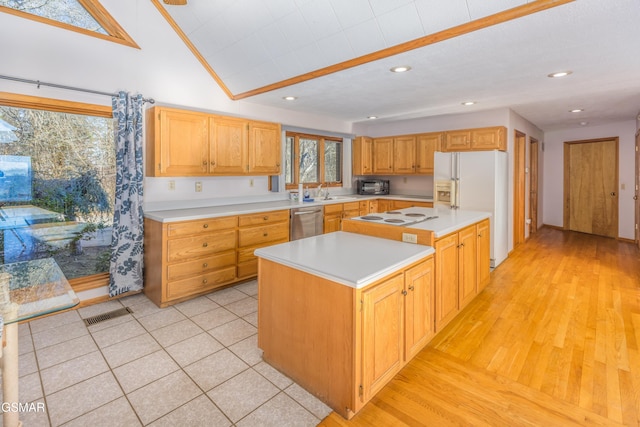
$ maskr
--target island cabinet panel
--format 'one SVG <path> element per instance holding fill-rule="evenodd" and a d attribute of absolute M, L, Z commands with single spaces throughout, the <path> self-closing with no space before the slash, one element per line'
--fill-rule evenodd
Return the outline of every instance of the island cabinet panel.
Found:
<path fill-rule="evenodd" d="M 404 285 L 404 279 L 401 273 L 387 280 L 362 292 L 362 321 L 363 389 L 363 397 L 365 401 L 369 400 L 403 367 L 404 357 L 404 342 L 403 329 L 404 299 L 403 295 Z"/>
<path fill-rule="evenodd" d="M 464 308 L 470 301 L 474 299 L 478 292 L 477 287 L 477 265 L 478 261 L 477 242 L 477 226 L 473 225 L 462 230 L 458 233 L 459 242 L 458 247 L 458 254 L 459 260 L 458 264 L 459 292 L 459 309 Z"/>
<path fill-rule="evenodd" d="M 405 339 L 404 360 L 409 361 L 432 339 L 435 334 L 434 291 L 435 278 L 434 263 L 433 257 L 405 272 L 405 290 L 406 294 L 405 313 Z"/>
<path fill-rule="evenodd" d="M 436 271 L 435 297 L 436 330 L 439 331 L 459 313 L 458 278 L 459 271 L 458 264 L 458 235 L 455 233 L 440 239 L 435 242 Z"/>
<path fill-rule="evenodd" d="M 237 216 L 204 220 L 186 221 L 171 223 L 161 223 L 145 218 L 145 263 L 144 292 L 158 306 L 163 307 L 199 294 L 208 292 L 216 288 L 236 281 Z"/>
<path fill-rule="evenodd" d="M 477 279 L 478 293 L 482 291 L 490 281 L 490 220 L 486 219 L 477 224 L 477 233 L 478 237 L 477 250 L 477 267 L 478 277 Z"/>
<path fill-rule="evenodd" d="M 365 405 L 410 359 L 409 354 L 416 354 L 433 337 L 433 321 L 428 328 L 430 314 L 421 312 L 433 307 L 433 301 L 429 300 L 433 287 L 433 255 L 400 269 L 361 289 L 351 287 L 263 258 L 259 258 L 258 299 L 258 347 L 262 349 L 265 361 L 291 378 L 348 420 Z M 407 342 L 405 326 L 411 322 L 411 337 Z"/>
<path fill-rule="evenodd" d="M 238 241 L 237 276 L 240 279 L 256 276 L 258 271 L 258 263 L 257 259 L 253 253 L 258 248 L 289 241 L 289 210 L 281 210 L 272 212 L 244 215 L 239 216 L 238 221 L 239 226 L 238 231 Z"/>

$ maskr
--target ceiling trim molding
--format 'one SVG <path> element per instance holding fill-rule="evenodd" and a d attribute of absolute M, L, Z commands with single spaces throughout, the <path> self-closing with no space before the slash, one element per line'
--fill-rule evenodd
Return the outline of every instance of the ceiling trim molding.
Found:
<path fill-rule="evenodd" d="M 182 40 L 217 83 L 224 92 L 231 100 L 235 100 L 235 96 L 233 94 L 211 66 L 200 53 L 187 36 L 182 30 L 169 13 L 162 5 L 159 0 L 151 0 L 152 2 Z"/>
<path fill-rule="evenodd" d="M 108 34 L 103 34 L 65 23 L 30 13 L 14 9 L 4 6 L 0 6 L 0 12 L 11 14 L 20 17 L 75 32 L 85 35 L 139 49 L 141 49 L 128 34 L 97 0 L 77 0 L 80 5 L 89 13 Z"/>
<path fill-rule="evenodd" d="M 171 16 L 158 0 L 151 0 L 187 46 L 201 63 L 231 100 L 239 100 L 280 89 L 368 63 L 420 48 L 486 28 L 569 3 L 577 0 L 538 0 L 456 26 L 416 39 L 332 65 L 238 94 L 233 94 L 204 58 Z"/>

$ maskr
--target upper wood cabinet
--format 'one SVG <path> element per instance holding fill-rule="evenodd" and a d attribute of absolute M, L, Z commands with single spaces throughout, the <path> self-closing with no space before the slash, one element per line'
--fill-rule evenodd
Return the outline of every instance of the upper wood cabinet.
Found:
<path fill-rule="evenodd" d="M 353 175 L 365 175 L 372 174 L 373 170 L 373 139 L 369 137 L 356 137 L 352 143 L 352 155 Z"/>
<path fill-rule="evenodd" d="M 394 170 L 393 164 L 394 158 L 394 138 L 373 138 L 373 174 L 393 174 Z"/>
<path fill-rule="evenodd" d="M 280 173 L 281 138 L 280 124 L 270 123 L 162 107 L 152 107 L 146 112 L 147 130 L 146 176 L 194 176 L 217 175 L 273 175 Z"/>
<path fill-rule="evenodd" d="M 146 110 L 146 127 L 147 149 L 145 154 L 146 160 L 146 175 L 151 176 L 193 176 L 204 175 L 208 173 L 209 130 L 208 115 L 202 113 L 157 107 Z"/>
<path fill-rule="evenodd" d="M 416 140 L 416 165 L 415 172 L 421 174 L 428 174 L 433 175 L 434 171 L 434 151 L 441 151 L 441 147 L 443 136 L 443 132 L 437 132 L 435 133 L 430 133 L 417 135 Z"/>
<path fill-rule="evenodd" d="M 401 137 L 397 137 L 393 139 L 393 172 L 397 174 L 410 174 L 415 173 L 416 145 L 416 140 L 415 136 L 405 136 Z"/>
<path fill-rule="evenodd" d="M 502 126 L 482 128 L 457 130 L 445 132 L 445 137 L 442 151 L 471 151 L 494 150 L 499 150 L 506 151 L 506 128 Z"/>

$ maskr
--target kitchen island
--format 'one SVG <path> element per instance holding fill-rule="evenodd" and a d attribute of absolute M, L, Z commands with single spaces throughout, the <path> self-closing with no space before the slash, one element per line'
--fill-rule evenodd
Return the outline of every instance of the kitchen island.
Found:
<path fill-rule="evenodd" d="M 352 233 L 336 232 L 258 249 L 255 254 L 259 257 L 258 332 L 258 345 L 264 352 L 263 359 L 290 377 L 345 418 L 350 418 L 388 382 L 434 335 L 433 290 L 434 283 L 433 248 Z"/>

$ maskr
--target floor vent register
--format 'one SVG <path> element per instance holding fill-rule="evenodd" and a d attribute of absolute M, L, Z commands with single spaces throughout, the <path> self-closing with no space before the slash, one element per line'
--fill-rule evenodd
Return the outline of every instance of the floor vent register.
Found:
<path fill-rule="evenodd" d="M 132 313 L 134 312 L 128 307 L 124 307 L 124 308 L 97 315 L 83 319 L 86 326 L 90 326 L 111 319 L 115 318 Z"/>

